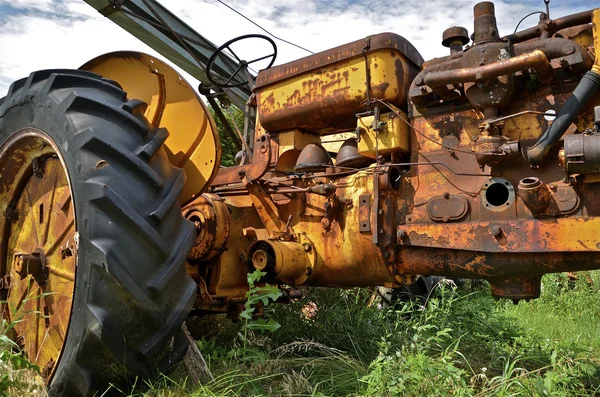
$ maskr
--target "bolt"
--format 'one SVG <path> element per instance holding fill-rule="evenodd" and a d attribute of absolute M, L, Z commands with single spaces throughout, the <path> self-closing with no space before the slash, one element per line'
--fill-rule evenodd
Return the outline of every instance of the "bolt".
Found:
<path fill-rule="evenodd" d="M 306 275 L 309 276 L 311 275 L 313 271 L 312 268 L 308 267 L 307 267 L 305 271 Z"/>
<path fill-rule="evenodd" d="M 383 209 L 379 209 L 378 212 L 379 215 L 383 215 L 384 211 Z"/>
<path fill-rule="evenodd" d="M 312 249 L 312 245 L 309 243 L 304 243 L 303 246 L 305 252 L 310 252 Z"/>
<path fill-rule="evenodd" d="M 571 44 L 567 44 L 563 46 L 562 51 L 564 55 L 568 55 L 572 54 L 575 50 L 575 47 Z"/>
<path fill-rule="evenodd" d="M 472 141 L 474 142 L 478 140 L 479 139 L 478 135 L 472 135 L 471 138 Z"/>
<path fill-rule="evenodd" d="M 352 204 L 352 200 L 347 198 L 339 197 L 338 200 L 342 203 L 348 206 L 351 206 Z"/>
<path fill-rule="evenodd" d="M 444 192 L 443 194 L 443 198 L 445 199 L 449 199 L 450 195 L 448 192 Z"/>
<path fill-rule="evenodd" d="M 400 239 L 404 238 L 406 236 L 406 232 L 403 230 L 398 230 L 397 233 L 397 238 Z"/>
<path fill-rule="evenodd" d="M 415 81 L 415 85 L 419 86 L 423 84 L 424 82 L 423 77 L 419 75 L 415 78 L 414 83 Z"/>
<path fill-rule="evenodd" d="M 238 171 L 238 175 L 241 177 L 245 176 L 245 170 L 243 169 L 241 169 Z"/>
<path fill-rule="evenodd" d="M 544 23 L 544 25 L 545 29 L 550 30 L 555 29 L 553 28 L 557 25 L 556 24 L 554 20 L 546 20 Z"/>
<path fill-rule="evenodd" d="M 491 232 L 494 237 L 499 237 L 502 233 L 502 229 L 498 226 L 492 226 L 491 228 Z"/>
<path fill-rule="evenodd" d="M 20 273 L 22 271 L 22 267 L 23 261 L 22 255 L 16 255 L 14 258 L 14 270 L 18 273 Z"/>
<path fill-rule="evenodd" d="M 549 186 L 550 189 L 555 192 L 556 190 L 557 192 L 557 185 L 555 183 L 551 183 Z"/>

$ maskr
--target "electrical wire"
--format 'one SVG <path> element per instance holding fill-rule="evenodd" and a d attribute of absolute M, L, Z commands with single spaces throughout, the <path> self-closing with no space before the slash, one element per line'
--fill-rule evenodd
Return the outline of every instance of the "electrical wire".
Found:
<path fill-rule="evenodd" d="M 278 40 L 298 48 L 307 52 L 311 54 L 314 54 L 314 52 L 307 49 L 303 47 L 289 41 L 276 36 L 268 31 L 260 25 L 252 20 L 248 17 L 244 15 L 240 12 L 231 6 L 230 6 L 223 1 L 222 0 L 218 0 L 216 1 L 220 3 L 234 12 L 253 24 L 265 32 L 269 35 Z"/>
<path fill-rule="evenodd" d="M 487 156 L 492 155 L 499 156 L 503 156 L 506 154 L 498 153 L 487 153 L 478 153 L 474 152 L 451 147 L 444 144 L 428 136 L 414 127 L 413 125 L 391 106 L 386 102 L 380 99 L 374 99 L 372 100 L 381 103 L 391 110 L 391 111 L 408 125 L 411 129 L 424 138 L 441 147 L 453 152 L 456 152 L 468 154 L 476 156 Z"/>
<path fill-rule="evenodd" d="M 454 183 L 436 167 L 436 162 L 432 162 L 422 153 L 420 153 L 420 154 L 447 182 L 456 189 L 472 197 L 477 197 L 479 194 L 479 192 L 473 192 L 465 190 L 461 188 Z M 449 170 L 454 173 L 454 171 L 444 163 L 439 163 L 439 164 L 444 166 Z M 483 175 L 476 175 L 479 176 L 492 176 L 489 174 L 485 174 Z"/>
<path fill-rule="evenodd" d="M 527 18 L 533 15 L 538 14 L 546 14 L 542 11 L 534 11 L 536 12 L 532 12 L 526 15 L 520 20 L 516 26 L 514 31 L 513 33 L 514 35 L 517 31 L 521 23 Z"/>
<path fill-rule="evenodd" d="M 423 162 L 389 163 L 384 164 L 383 167 L 396 166 L 427 166 L 425 165 L 433 166 L 437 165 L 442 166 L 453 174 L 458 176 L 479 177 L 491 177 L 491 174 L 479 173 L 463 173 L 455 171 L 445 163 L 438 161 L 430 161 L 427 158 L 427 161 Z M 342 167 L 330 166 L 334 168 L 347 168 L 347 171 L 339 171 L 339 172 L 305 176 L 304 179 L 310 179 L 327 178 L 333 176 L 340 176 L 347 175 L 363 171 L 370 173 L 376 172 L 379 167 L 370 167 L 356 168 Z M 436 169 L 437 171 L 441 173 L 442 172 Z"/>

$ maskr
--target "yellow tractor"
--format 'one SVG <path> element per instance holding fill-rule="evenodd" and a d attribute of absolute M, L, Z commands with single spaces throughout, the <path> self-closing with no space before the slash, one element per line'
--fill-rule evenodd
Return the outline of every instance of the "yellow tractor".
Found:
<path fill-rule="evenodd" d="M 600 269 L 600 8 L 554 19 L 543 13 L 538 25 L 503 37 L 498 30 L 492 2 L 475 4 L 472 36 L 464 27 L 450 27 L 440 35 L 449 55 L 425 62 L 414 45 L 395 33 L 378 34 L 282 65 L 272 66 L 277 52 L 273 40 L 263 37 L 273 49 L 246 63 L 229 49 L 234 43 L 257 35 L 239 37 L 217 48 L 154 0 L 86 0 L 89 4 L 199 80 L 201 92 L 227 128 L 221 105 L 238 107 L 247 116 L 243 132 L 227 129 L 241 145 L 236 167 L 220 167 L 221 147 L 215 122 L 197 92 L 171 66 L 153 56 L 132 52 L 110 53 L 91 60 L 78 70 L 45 70 L 13 83 L 0 104 L 0 267 L 0 311 L 5 320 L 17 323 L 11 334 L 28 358 L 40 367 L 52 396 L 86 396 L 124 378 L 147 377 L 169 368 L 181 358 L 188 344 L 181 325 L 188 316 L 224 312 L 235 319 L 244 305 L 248 273 L 258 269 L 266 273 L 264 282 L 281 285 L 288 298 L 297 296 L 296 286 L 360 287 L 409 285 L 428 275 L 487 279 L 495 297 L 517 300 L 538 298 L 543 273 Z M 249 66 L 264 59 L 269 66 L 254 76 Z"/>

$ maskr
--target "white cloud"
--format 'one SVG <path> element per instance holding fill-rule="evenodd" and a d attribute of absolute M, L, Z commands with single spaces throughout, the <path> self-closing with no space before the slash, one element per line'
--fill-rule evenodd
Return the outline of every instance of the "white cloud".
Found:
<path fill-rule="evenodd" d="M 53 6 L 54 0 L 0 0 L 0 5 L 5 4 L 13 7 L 19 9 L 33 9 L 45 12 L 50 12 L 53 10 Z"/>
<path fill-rule="evenodd" d="M 472 8 L 476 0 L 423 0 L 419 1 L 395 0 L 367 0 L 358 2 L 345 0 L 308 0 L 301 2 L 294 0 L 229 0 L 229 4 L 274 34 L 314 51 L 320 51 L 377 33 L 387 31 L 398 33 L 411 41 L 426 59 L 445 55 L 448 50 L 440 45 L 443 29 L 455 25 L 462 25 L 472 31 Z M 135 50 L 157 55 L 154 51 L 133 37 L 80 0 L 0 0 L 0 13 L 11 8 L 20 12 L 0 15 L 0 97 L 6 92 L 11 81 L 27 76 L 30 71 L 51 68 L 76 68 L 90 59 L 102 53 L 119 50 Z M 232 38 L 243 34 L 264 32 L 214 0 L 163 0 L 162 4 L 200 33 L 218 45 Z M 519 19 L 528 12 L 544 7 L 542 1 L 535 0 L 534 5 L 504 1 L 496 1 L 496 11 L 501 35 L 510 33 Z M 306 52 L 278 41 L 278 64 L 306 56 Z M 570 6 L 564 2 L 552 2 L 554 17 L 600 5 L 600 0 L 593 0 L 584 5 Z M 249 59 L 257 54 L 253 48 L 245 48 L 240 55 Z M 531 27 L 536 21 L 536 17 L 532 17 L 523 24 Z"/>

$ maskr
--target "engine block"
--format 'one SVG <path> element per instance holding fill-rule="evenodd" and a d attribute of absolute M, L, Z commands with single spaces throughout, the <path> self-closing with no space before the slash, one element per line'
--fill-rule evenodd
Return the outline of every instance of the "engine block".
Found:
<path fill-rule="evenodd" d="M 485 2 L 475 5 L 472 43 L 464 27 L 452 27 L 443 32 L 442 41 L 450 55 L 425 62 L 407 40 L 388 32 L 260 72 L 252 103 L 257 109 L 257 126 L 252 148 L 243 155 L 241 165 L 220 170 L 209 192 L 186 206 L 184 213 L 197 224 L 198 237 L 187 266 L 202 288 L 197 310 L 232 311 L 245 298 L 247 271 L 257 269 L 267 272 L 267 281 L 291 286 L 306 285 L 343 287 L 411 284 L 420 274 L 488 279 L 494 296 L 513 299 L 532 299 L 540 295 L 540 279 L 546 273 L 600 268 L 600 80 L 600 9 L 551 20 L 543 15 L 537 27 L 502 37 L 498 31 L 493 3 Z"/>

